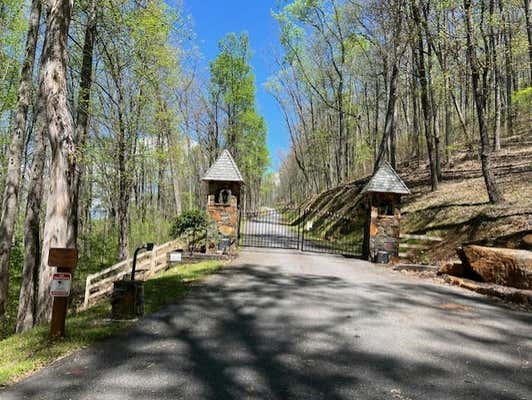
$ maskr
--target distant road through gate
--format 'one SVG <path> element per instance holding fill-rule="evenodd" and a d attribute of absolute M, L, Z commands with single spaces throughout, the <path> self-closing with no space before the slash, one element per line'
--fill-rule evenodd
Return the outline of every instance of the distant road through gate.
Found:
<path fill-rule="evenodd" d="M 274 208 L 268 207 L 263 207 L 258 210 L 242 212 L 240 216 L 239 233 L 239 245 L 243 247 L 252 247 L 286 249 L 291 249 L 312 252 L 340 254 L 348 256 L 357 256 L 361 254 L 361 244 L 347 235 L 338 234 L 334 236 L 327 232 L 327 228 L 333 226 L 347 226 L 356 222 L 352 219 L 332 213 L 312 213 L 310 209 L 298 209 L 283 207 Z M 309 215 L 313 216 L 309 218 L 304 218 Z"/>

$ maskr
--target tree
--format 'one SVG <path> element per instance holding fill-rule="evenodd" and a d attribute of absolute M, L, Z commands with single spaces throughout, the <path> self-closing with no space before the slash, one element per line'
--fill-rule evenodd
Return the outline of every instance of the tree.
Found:
<path fill-rule="evenodd" d="M 488 87 L 487 78 L 489 65 L 485 61 L 482 66 L 478 58 L 477 49 L 473 24 L 471 6 L 471 0 L 464 0 L 464 15 L 467 40 L 467 56 L 471 72 L 471 79 L 476 108 L 480 138 L 480 155 L 483 175 L 490 202 L 495 203 L 503 201 L 502 195 L 496 183 L 492 168 L 491 151 L 489 140 L 486 113 Z M 485 16 L 482 14 L 480 30 L 483 30 L 483 23 Z M 484 52 L 484 56 L 487 57 L 487 45 L 485 42 Z"/>
<path fill-rule="evenodd" d="M 425 47 L 423 39 L 423 25 L 421 17 L 421 12 L 419 2 L 415 1 L 411 5 L 412 18 L 414 23 L 415 35 L 413 51 L 416 65 L 416 73 L 419 80 L 421 91 L 421 107 L 422 105 L 425 137 L 427 145 L 432 189 L 434 191 L 438 189 L 438 176 L 437 153 L 438 149 L 435 144 L 432 121 L 432 115 L 433 115 L 428 77 L 425 56 Z"/>
<path fill-rule="evenodd" d="M 17 318 L 16 331 L 21 332 L 28 330 L 35 324 L 36 320 L 39 277 L 39 271 L 41 263 L 41 208 L 43 202 L 45 161 L 46 155 L 46 131 L 44 117 L 44 98 L 39 98 L 36 108 L 33 132 L 34 132 L 32 165 L 29 182 L 24 224 L 24 260 Z"/>
<path fill-rule="evenodd" d="M 232 153 L 243 174 L 248 187 L 246 200 L 248 205 L 255 204 L 259 201 L 261 181 L 268 162 L 268 154 L 266 146 L 266 125 L 264 120 L 257 112 L 255 106 L 255 81 L 249 61 L 250 57 L 249 40 L 246 34 L 237 35 L 231 32 L 219 42 L 220 53 L 210 65 L 210 80 L 209 95 L 214 131 L 212 135 L 217 147 L 216 152 L 225 147 Z M 223 142 L 219 142 L 219 130 L 223 136 Z"/>
<path fill-rule="evenodd" d="M 4 315 L 8 292 L 9 274 L 10 253 L 18 208 L 20 185 L 21 166 L 23 157 L 24 143 L 28 115 L 32 93 L 32 79 L 38 36 L 41 8 L 41 0 L 33 0 L 30 13 L 26 43 L 26 51 L 22 67 L 17 100 L 17 105 L 14 114 L 14 125 L 8 154 L 8 163 L 0 222 L 0 318 Z"/>
<path fill-rule="evenodd" d="M 97 24 L 97 19 L 96 0 L 90 0 L 87 12 L 87 19 L 84 37 L 84 42 L 82 52 L 82 62 L 80 74 L 80 80 L 75 131 L 75 139 L 77 151 L 77 156 L 71 170 L 71 199 L 72 209 L 69 217 L 68 240 L 68 246 L 76 249 L 78 239 L 80 214 L 79 213 L 80 191 L 84 168 L 85 168 L 84 151 L 88 139 L 89 119 L 89 110 L 91 97 L 93 66 L 93 55 L 96 36 Z"/>
<path fill-rule="evenodd" d="M 361 2 L 353 0 L 292 0 L 273 13 L 280 27 L 281 54 L 276 55 L 277 71 L 267 85 L 283 112 L 291 144 L 282 169 L 279 196 L 295 201 L 300 201 L 340 183 L 347 183 L 364 175 L 384 159 L 409 164 L 413 161 L 428 174 L 432 190 L 436 190 L 443 175 L 442 164 L 444 160 L 452 165 L 452 151 L 467 148 L 472 155 L 477 145 L 478 119 L 475 94 L 470 76 L 462 2 L 419 0 L 409 2 L 373 0 Z M 510 136 L 514 133 L 513 124 L 525 115 L 512 105 L 517 91 L 528 79 L 528 51 L 525 45 L 530 30 L 529 1 L 511 2 L 491 0 L 479 0 L 471 3 L 475 47 L 481 68 L 487 68 L 484 116 L 489 144 L 495 149 L 504 146 L 503 135 Z M 501 129 L 503 120 L 507 129 Z"/>
<path fill-rule="evenodd" d="M 334 179 L 336 185 L 349 178 L 355 155 L 350 150 L 352 129 L 359 117 L 353 110 L 349 99 L 351 88 L 350 71 L 354 57 L 361 41 L 350 18 L 350 13 L 336 0 L 310 2 L 294 1 L 285 6 L 282 11 L 274 15 L 281 28 L 281 43 L 286 52 L 284 63 L 297 71 L 297 79 L 301 79 L 316 98 L 316 102 L 325 108 L 324 110 L 333 121 L 326 129 L 331 131 L 332 140 L 330 144 L 334 167 L 333 176 L 326 179 Z M 303 43 L 306 36 L 312 39 L 307 48 Z"/>
<path fill-rule="evenodd" d="M 384 125 L 384 130 L 378 153 L 375 161 L 374 170 L 376 171 L 383 161 L 385 156 L 389 153 L 391 164 L 395 169 L 396 165 L 396 116 L 397 112 L 396 108 L 399 73 L 399 65 L 406 48 L 405 46 L 400 46 L 402 36 L 404 5 L 402 1 L 397 1 L 393 2 L 389 2 L 388 7 L 384 10 L 385 18 L 390 20 L 389 32 L 391 30 L 391 37 L 387 46 L 380 51 L 388 57 L 391 51 L 391 60 L 385 64 L 390 64 L 391 71 L 389 80 L 387 84 L 389 92 Z M 392 47 L 390 50 L 386 47 Z"/>
<path fill-rule="evenodd" d="M 525 21 L 526 25 L 528 45 L 529 70 L 530 77 L 529 78 L 529 86 L 532 86 L 532 0 L 523 0 L 524 4 Z"/>
<path fill-rule="evenodd" d="M 51 150 L 50 179 L 50 185 L 46 210 L 46 218 L 44 228 L 42 252 L 40 267 L 37 313 L 37 321 L 45 321 L 49 319 L 51 312 L 51 297 L 48 293 L 53 271 L 48 266 L 48 253 L 51 247 L 66 247 L 68 242 L 67 230 L 71 205 L 71 191 L 69 176 L 75 151 L 72 116 L 67 105 L 67 87 L 66 83 L 67 71 L 67 40 L 72 8 L 74 0 L 51 0 L 49 4 L 46 27 L 46 34 L 43 46 L 39 78 L 39 96 L 43 102 L 46 128 Z"/>

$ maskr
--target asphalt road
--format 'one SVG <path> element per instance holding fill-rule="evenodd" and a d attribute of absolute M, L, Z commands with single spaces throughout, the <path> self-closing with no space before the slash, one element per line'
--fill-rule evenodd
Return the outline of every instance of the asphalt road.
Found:
<path fill-rule="evenodd" d="M 269 249 L 269 251 L 246 251 L 235 264 L 202 282 L 185 300 L 144 319 L 126 334 L 101 343 L 60 361 L 0 394 L 2 399 L 242 399 L 532 399 L 532 314 L 512 311 L 483 297 L 458 288 L 435 284 L 353 259 Z"/>
<path fill-rule="evenodd" d="M 298 234 L 296 229 L 289 225 L 286 217 L 273 208 L 265 208 L 255 213 L 250 212 L 246 213 L 244 217 L 240 233 L 241 237 L 241 244 L 245 246 L 252 246 L 274 248 L 283 248 L 298 249 L 300 245 Z"/>

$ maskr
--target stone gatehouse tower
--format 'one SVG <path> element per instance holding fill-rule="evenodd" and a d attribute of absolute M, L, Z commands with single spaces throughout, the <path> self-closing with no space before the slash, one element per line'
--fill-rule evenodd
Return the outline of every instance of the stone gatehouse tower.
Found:
<path fill-rule="evenodd" d="M 209 169 L 201 180 L 207 183 L 207 210 L 210 217 L 216 222 L 221 239 L 221 243 L 228 247 L 224 250 L 229 250 L 235 247 L 237 243 L 239 216 L 239 211 L 241 199 L 241 190 L 244 183 L 242 176 L 233 158 L 228 150 L 224 150 L 220 156 Z M 218 243 L 213 250 L 211 247 L 208 251 L 217 250 Z"/>
<path fill-rule="evenodd" d="M 376 262 L 379 252 L 386 252 L 389 257 L 397 257 L 399 252 L 400 226 L 401 213 L 400 212 L 401 196 L 410 194 L 410 190 L 389 163 L 386 160 L 378 169 L 361 192 L 366 196 L 367 217 L 364 235 L 363 252 L 363 258 Z"/>

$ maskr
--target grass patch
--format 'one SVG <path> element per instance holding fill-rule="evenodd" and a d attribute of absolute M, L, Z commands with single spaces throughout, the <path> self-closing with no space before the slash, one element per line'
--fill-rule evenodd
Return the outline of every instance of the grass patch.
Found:
<path fill-rule="evenodd" d="M 97 341 L 113 335 L 128 327 L 133 323 L 122 321 L 118 322 L 109 320 L 111 309 L 109 300 L 101 304 L 80 313 L 69 315 L 67 319 L 67 337 L 63 340 L 51 342 L 48 337 L 49 331 L 48 324 L 40 325 L 23 334 L 14 335 L 0 341 L 0 386 L 10 383 L 58 359 L 83 348 Z M 180 265 L 152 278 L 145 283 L 145 310 L 146 314 L 156 311 L 165 305 L 173 303 L 185 296 L 190 289 L 189 283 L 195 281 L 216 271 L 222 267 L 222 261 L 207 261 L 195 264 Z"/>

